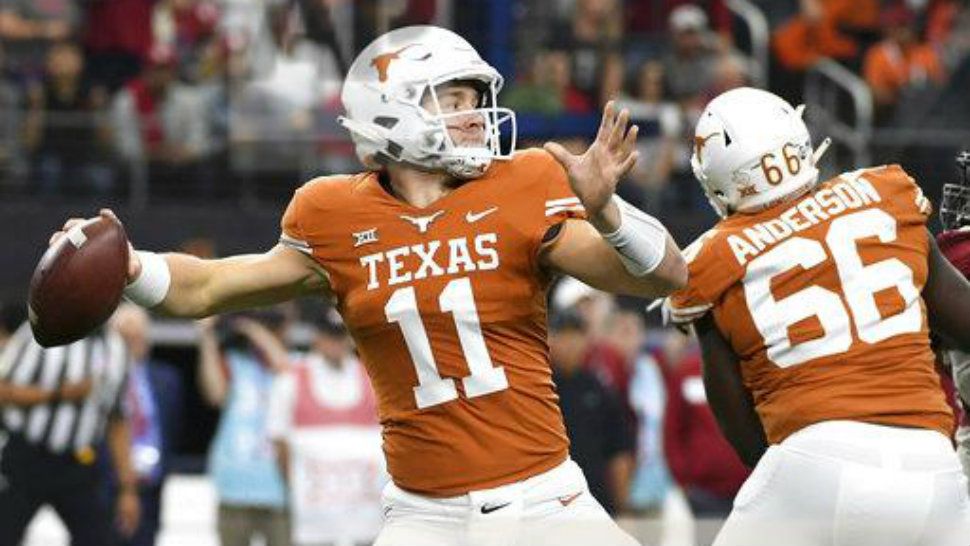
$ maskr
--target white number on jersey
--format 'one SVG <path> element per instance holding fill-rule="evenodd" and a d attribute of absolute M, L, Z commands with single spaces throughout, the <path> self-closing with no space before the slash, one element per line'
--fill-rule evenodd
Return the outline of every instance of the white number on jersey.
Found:
<path fill-rule="evenodd" d="M 458 278 L 449 282 L 438 298 L 441 311 L 453 314 L 460 343 L 470 374 L 462 379 L 465 394 L 470 398 L 493 393 L 509 388 L 503 367 L 495 367 L 488 353 L 474 301 L 470 280 L 466 278 Z M 419 383 L 414 389 L 417 407 L 422 409 L 457 399 L 458 395 L 454 380 L 441 378 L 431 349 L 430 342 L 419 313 L 414 286 L 394 290 L 385 307 L 385 313 L 389 322 L 398 323 L 417 373 Z"/>
<path fill-rule="evenodd" d="M 857 240 L 876 236 L 882 244 L 896 240 L 897 223 L 891 215 L 879 209 L 869 209 L 832 220 L 825 242 L 832 255 L 841 283 L 841 293 L 848 305 L 848 311 L 838 293 L 818 286 L 812 286 L 777 301 L 771 293 L 772 279 L 796 267 L 808 270 L 827 261 L 825 247 L 818 241 L 795 236 L 750 262 L 743 283 L 747 304 L 756 327 L 764 339 L 768 358 L 780 367 L 795 366 L 817 358 L 838 354 L 848 350 L 853 341 L 850 323 L 854 324 L 859 340 L 872 344 L 900 334 L 920 331 L 922 324 L 922 313 L 919 303 L 919 291 L 913 283 L 913 271 L 900 260 L 892 258 L 865 266 L 858 252 Z M 817 318 L 824 333 L 822 337 L 793 345 L 788 334 L 789 327 L 812 316 Z M 881 317 L 874 295 L 888 288 L 895 288 L 905 303 L 904 311 L 889 317 Z"/>

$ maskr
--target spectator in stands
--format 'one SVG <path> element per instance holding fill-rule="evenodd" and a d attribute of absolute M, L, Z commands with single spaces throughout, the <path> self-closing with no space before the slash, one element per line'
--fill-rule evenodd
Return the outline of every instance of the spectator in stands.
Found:
<path fill-rule="evenodd" d="M 618 100 L 627 97 L 627 80 L 626 65 L 623 56 L 619 53 L 609 53 L 603 56 L 602 62 L 601 77 L 597 106 L 598 108 L 604 105 L 610 100 Z"/>
<path fill-rule="evenodd" d="M 663 425 L 667 395 L 661 368 L 655 357 L 644 349 L 645 334 L 641 316 L 638 312 L 626 311 L 618 318 L 616 323 L 626 325 L 618 328 L 617 337 L 625 338 L 632 371 L 629 389 L 629 403 L 634 413 L 637 443 L 636 465 L 629 493 L 629 507 L 638 514 L 655 516 L 660 513 L 672 483 L 664 450 Z"/>
<path fill-rule="evenodd" d="M 566 311 L 553 315 L 550 324 L 550 355 L 561 408 L 570 440 L 570 455 L 583 470 L 593 496 L 612 514 L 624 512 L 635 449 L 628 422 L 617 397 L 592 374 L 583 368 L 583 357 L 589 342 L 585 324 L 579 313 Z"/>
<path fill-rule="evenodd" d="M 686 4 L 694 5 L 704 10 L 707 17 L 712 23 L 713 30 L 716 32 L 724 50 L 728 49 L 733 42 L 732 33 L 732 15 L 725 0 L 663 0 L 647 2 L 626 2 L 626 29 L 633 33 L 657 36 L 666 34 L 665 22 L 669 20 L 673 11 Z"/>
<path fill-rule="evenodd" d="M 110 191 L 114 176 L 105 153 L 109 140 L 109 130 L 102 117 L 108 100 L 105 88 L 90 85 L 83 79 L 84 61 L 79 45 L 71 42 L 61 42 L 49 48 L 45 78 L 30 86 L 28 93 L 28 110 L 25 127 L 26 148 L 31 152 L 35 178 L 41 192 L 50 193 L 60 190 L 73 194 L 95 192 L 101 194 Z"/>
<path fill-rule="evenodd" d="M 596 366 L 596 353 L 588 354 L 588 369 L 594 371 L 605 385 L 613 389 L 625 411 L 631 426 L 631 432 L 635 430 L 635 415 L 630 399 L 630 389 L 637 362 L 642 354 L 645 337 L 645 327 L 641 313 L 634 308 L 617 305 L 607 317 L 605 325 L 605 334 L 602 339 L 602 343 L 610 347 L 618 359 L 612 360 L 615 364 L 609 368 L 602 365 Z"/>
<path fill-rule="evenodd" d="M 338 97 L 342 84 L 342 78 L 336 53 L 306 39 L 295 15 L 295 6 L 283 4 L 267 7 L 267 22 L 272 41 L 263 48 L 254 43 L 253 78 L 232 102 L 230 117 L 232 121 L 230 138 L 238 157 L 248 163 L 240 164 L 254 170 L 271 171 L 282 174 L 287 178 L 299 177 L 316 153 L 314 137 L 319 108 Z"/>
<path fill-rule="evenodd" d="M 637 144 L 640 158 L 628 176 L 630 183 L 618 186 L 617 190 L 625 200 L 643 210 L 655 214 L 664 208 L 664 195 L 668 187 L 672 171 L 677 161 L 678 153 L 682 158 L 688 155 L 680 141 L 683 130 L 682 114 L 676 104 L 664 100 L 664 65 L 657 61 L 649 61 L 642 64 L 637 71 L 634 96 L 618 105 L 630 110 L 631 116 L 641 127 Z"/>
<path fill-rule="evenodd" d="M 627 402 L 631 375 L 631 367 L 623 348 L 623 343 L 616 343 L 616 338 L 623 336 L 614 330 L 618 322 L 615 318 L 623 313 L 617 313 L 616 300 L 612 295 L 595 289 L 575 279 L 567 277 L 560 281 L 553 294 L 553 312 L 576 313 L 582 318 L 587 339 L 581 359 L 585 370 L 595 375 L 600 382 L 609 389 L 620 402 L 625 414 L 632 418 L 632 410 Z"/>
<path fill-rule="evenodd" d="M 595 109 L 589 97 L 576 89 L 572 82 L 569 54 L 565 51 L 549 49 L 538 52 L 533 58 L 527 77 L 520 80 L 504 95 L 504 101 L 508 107 L 518 112 L 540 114 L 552 116 L 564 113 L 573 114 L 589 114 Z"/>
<path fill-rule="evenodd" d="M 800 0 L 800 12 L 775 31 L 773 38 L 773 50 L 783 67 L 792 71 L 804 71 L 821 58 L 829 57 L 844 61 L 851 61 L 860 55 L 860 43 L 854 33 L 875 30 L 879 24 L 879 0 Z"/>
<path fill-rule="evenodd" d="M 672 49 L 664 58 L 663 62 L 667 88 L 670 98 L 687 107 L 701 108 L 705 97 L 705 92 L 714 86 L 716 70 L 720 54 L 716 43 L 708 29 L 707 17 L 701 9 L 692 4 L 685 4 L 678 7 L 671 12 L 669 21 Z"/>
<path fill-rule="evenodd" d="M 189 70 L 195 66 L 208 40 L 214 35 L 220 14 L 218 6 L 210 0 L 160 0 L 154 7 L 152 20 L 154 45 L 163 45 L 174 51 L 177 66 L 184 77 Z"/>
<path fill-rule="evenodd" d="M 715 71 L 715 76 L 712 88 L 707 91 L 708 98 L 712 99 L 717 96 L 726 91 L 751 84 L 750 64 L 741 56 L 733 54 L 724 54 L 719 59 Z"/>
<path fill-rule="evenodd" d="M 347 545 L 372 543 L 379 530 L 382 517 L 381 492 L 387 481 L 375 398 L 365 370 L 354 354 L 343 321 L 334 309 L 328 309 L 315 320 L 315 331 L 310 352 L 288 371 L 276 377 L 269 406 L 268 427 L 275 446 L 281 472 L 288 481 L 293 544 L 303 546 L 322 544 Z"/>
<path fill-rule="evenodd" d="M 908 90 L 923 88 L 929 85 L 938 85 L 944 83 L 944 70 L 936 51 L 932 46 L 919 40 L 915 14 L 902 4 L 888 9 L 882 14 L 882 24 L 885 38 L 866 53 L 863 69 L 864 76 L 872 91 L 877 105 L 884 107 L 893 107 Z"/>
<path fill-rule="evenodd" d="M 860 56 L 872 34 L 878 30 L 879 20 L 879 0 L 799 0 L 800 11 L 776 29 L 772 36 L 772 48 L 778 69 L 772 75 L 773 88 L 795 103 L 800 102 L 805 71 L 823 58 L 831 58 L 857 68 Z"/>
<path fill-rule="evenodd" d="M 48 48 L 55 43 L 69 38 L 78 28 L 80 21 L 79 9 L 75 0 L 1 0 L 0 5 L 0 37 L 6 50 L 8 69 L 16 75 L 29 78 L 38 76 L 43 69 Z"/>
<path fill-rule="evenodd" d="M 253 538 L 260 536 L 268 546 L 281 546 L 289 544 L 288 522 L 284 482 L 277 467 L 266 424 L 266 409 L 274 377 L 289 368 L 289 355 L 283 342 L 285 319 L 283 313 L 275 310 L 258 313 L 224 315 L 215 322 L 211 319 L 200 321 L 198 382 L 205 400 L 222 411 L 217 431 L 210 447 L 209 468 L 219 499 L 218 528 L 221 544 L 248 545 Z"/>
<path fill-rule="evenodd" d="M 124 394 L 128 413 L 132 445 L 131 452 L 134 470 L 137 476 L 138 490 L 142 511 L 138 527 L 130 537 L 116 535 L 114 542 L 120 546 L 154 546 L 161 522 L 162 486 L 170 469 L 171 461 L 179 434 L 183 401 L 181 378 L 177 370 L 169 364 L 151 358 L 150 321 L 148 313 L 140 306 L 123 302 L 111 320 L 111 325 L 125 341 L 129 349 L 131 361 L 127 386 Z M 116 487 L 117 479 L 111 482 Z"/>
<path fill-rule="evenodd" d="M 957 0 L 937 0 L 931 2 L 926 6 L 925 21 L 925 41 L 935 48 L 946 71 L 950 74 L 956 74 L 964 60 L 970 53 L 970 6 L 965 1 Z"/>
<path fill-rule="evenodd" d="M 131 81 L 117 94 L 111 107 L 111 119 L 116 150 L 120 156 L 130 167 L 147 163 L 149 178 L 153 183 L 178 181 L 182 185 L 179 189 L 182 196 L 186 189 L 208 189 L 211 181 L 203 180 L 200 171 L 205 154 L 211 149 L 205 115 L 201 110 L 201 99 L 196 91 L 176 81 L 174 53 L 164 45 L 153 49 L 141 76 Z"/>
<path fill-rule="evenodd" d="M 271 42 L 264 50 L 256 52 L 256 84 L 275 99 L 306 109 L 339 96 L 344 75 L 340 70 L 341 62 L 337 51 L 307 38 L 305 29 L 298 15 L 299 11 L 295 5 L 280 4 L 268 7 L 266 19 Z"/>
<path fill-rule="evenodd" d="M 622 38 L 622 11 L 617 0 L 577 0 L 572 19 L 559 24 L 553 31 L 551 48 L 569 53 L 572 82 L 576 89 L 585 96 L 589 104 L 595 104 L 601 96 L 601 90 L 603 62 L 608 56 L 619 52 Z"/>
<path fill-rule="evenodd" d="M 694 516 L 699 520 L 723 520 L 730 513 L 734 497 L 749 473 L 721 433 L 707 401 L 701 373 L 701 358 L 696 343 L 681 334 L 670 332 L 662 356 L 666 363 L 667 401 L 663 430 L 663 443 L 670 470 L 679 486 L 684 490 Z M 707 525 L 699 525 L 696 532 L 700 545 L 710 545 L 718 529 Z"/>
<path fill-rule="evenodd" d="M 149 56 L 153 42 L 152 16 L 155 0 L 87 0 L 86 7 L 84 45 L 88 61 L 89 76 L 93 83 L 106 86 L 109 91 L 113 93 L 141 72 L 143 63 Z"/>
<path fill-rule="evenodd" d="M 609 294 L 595 289 L 572 277 L 563 277 L 556 285 L 552 293 L 552 312 L 571 311 L 579 313 L 584 320 L 585 327 L 591 339 L 602 339 L 606 333 L 607 319 L 614 309 L 616 304 L 615 298 Z"/>

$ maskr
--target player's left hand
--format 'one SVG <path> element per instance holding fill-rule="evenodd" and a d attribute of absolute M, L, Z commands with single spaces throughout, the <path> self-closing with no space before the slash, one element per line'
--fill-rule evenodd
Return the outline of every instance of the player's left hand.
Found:
<path fill-rule="evenodd" d="M 631 170 L 639 157 L 635 147 L 638 130 L 636 125 L 629 126 L 629 112 L 626 108 L 618 112 L 613 101 L 609 101 L 605 106 L 600 126 L 595 140 L 582 155 L 574 155 L 556 142 L 548 142 L 543 146 L 566 170 L 572 190 L 581 201 L 591 221 L 595 224 L 597 219 L 601 218 L 611 202 L 611 198 L 620 179 Z"/>

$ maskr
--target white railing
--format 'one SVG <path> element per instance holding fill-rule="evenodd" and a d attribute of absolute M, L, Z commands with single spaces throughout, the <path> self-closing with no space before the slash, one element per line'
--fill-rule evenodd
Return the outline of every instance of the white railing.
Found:
<path fill-rule="evenodd" d="M 804 98 L 809 118 L 816 127 L 817 137 L 828 136 L 836 143 L 849 149 L 853 157 L 853 169 L 871 164 L 871 152 L 870 147 L 873 131 L 874 104 L 871 92 L 866 82 L 857 75 L 831 59 L 823 59 L 810 68 L 806 76 Z M 847 95 L 853 107 L 852 120 L 846 120 L 840 105 Z"/>
<path fill-rule="evenodd" d="M 747 25 L 749 34 L 751 50 L 748 54 L 753 60 L 755 65 L 752 76 L 753 83 L 762 88 L 768 88 L 768 82 L 770 31 L 767 19 L 759 7 L 746 0 L 728 0 L 727 7 Z"/>

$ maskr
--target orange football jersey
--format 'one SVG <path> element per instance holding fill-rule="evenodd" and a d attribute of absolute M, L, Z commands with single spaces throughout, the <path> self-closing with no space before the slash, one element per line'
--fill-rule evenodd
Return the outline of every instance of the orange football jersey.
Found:
<path fill-rule="evenodd" d="M 925 226 L 931 207 L 914 181 L 897 164 L 847 173 L 819 185 L 812 193 L 754 214 L 736 214 L 720 222 L 685 251 L 690 271 L 688 286 L 671 296 L 670 309 L 673 320 L 685 323 L 711 312 L 718 328 L 740 359 L 742 374 L 771 443 L 777 443 L 803 427 L 825 420 L 851 420 L 890 425 L 930 428 L 949 436 L 952 417 L 935 373 L 922 290 L 928 276 L 928 233 Z"/>
<path fill-rule="evenodd" d="M 567 457 L 568 443 L 551 376 L 546 333 L 546 294 L 549 280 L 539 266 L 538 255 L 548 228 L 569 218 L 585 216 L 579 201 L 571 192 L 563 168 L 543 150 L 527 150 L 508 161 L 495 161 L 483 177 L 468 181 L 426 208 L 416 208 L 387 193 L 376 173 L 318 178 L 298 189 L 282 220 L 282 242 L 311 255 L 328 274 L 335 299 L 369 374 L 378 399 L 388 469 L 397 486 L 430 496 L 451 496 L 517 481 L 554 467 Z"/>

